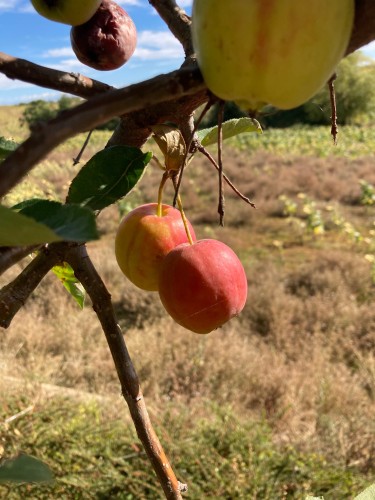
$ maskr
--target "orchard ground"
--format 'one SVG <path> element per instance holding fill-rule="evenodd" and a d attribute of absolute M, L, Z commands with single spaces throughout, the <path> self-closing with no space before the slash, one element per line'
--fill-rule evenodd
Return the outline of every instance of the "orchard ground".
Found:
<path fill-rule="evenodd" d="M 121 275 L 114 258 L 114 235 L 122 215 L 139 204 L 156 201 L 160 170 L 151 163 L 141 183 L 127 198 L 99 215 L 101 239 L 88 245 L 89 252 L 110 291 L 132 357 L 139 374 L 151 417 L 180 480 L 189 484 L 188 498 L 252 499 L 302 499 L 309 493 L 335 500 L 352 498 L 375 479 L 375 308 L 374 222 L 375 182 L 374 156 L 375 128 L 341 127 L 338 147 L 333 147 L 329 127 L 268 130 L 262 135 L 249 135 L 224 143 L 224 168 L 233 183 L 258 206 L 255 211 L 226 187 L 225 228 L 219 227 L 217 209 L 217 174 L 203 157 L 197 157 L 186 171 L 182 189 L 184 208 L 199 237 L 217 238 L 231 246 L 240 257 L 248 275 L 249 297 L 243 313 L 223 328 L 204 337 L 179 328 L 164 312 L 156 293 L 139 291 Z M 20 449 L 47 461 L 57 478 L 55 486 L 0 488 L 0 496 L 8 498 L 162 499 L 159 486 L 138 441 L 129 414 L 121 398 L 119 385 L 104 336 L 88 302 L 82 312 L 50 273 L 0 338 L 0 398 L 1 402 L 0 455 L 8 456 Z M 10 204 L 26 197 L 43 195 L 64 200 L 69 181 L 77 170 L 72 164 L 85 138 L 80 135 L 57 149 L 4 201 Z M 28 134 L 17 122 L 23 107 L 0 108 L 1 134 L 20 140 Z M 109 133 L 95 132 L 81 164 L 105 146 Z M 0 278 L 3 285 L 27 264 L 27 259 Z M 173 195 L 169 186 L 163 202 L 170 203 Z M 6 420 L 25 409 L 25 414 Z"/>

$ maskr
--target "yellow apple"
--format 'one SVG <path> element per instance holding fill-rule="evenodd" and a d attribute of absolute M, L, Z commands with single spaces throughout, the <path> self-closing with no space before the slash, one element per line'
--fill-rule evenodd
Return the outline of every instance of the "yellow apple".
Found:
<path fill-rule="evenodd" d="M 237 102 L 242 108 L 256 110 L 266 104 L 270 104 L 281 109 L 290 109 L 301 105 L 313 96 L 333 74 L 338 63 L 344 55 L 351 34 L 354 18 L 354 0 L 309 0 L 308 2 L 299 0 L 194 0 L 192 18 L 192 36 L 199 66 L 208 88 L 216 95 L 223 99 Z"/>
<path fill-rule="evenodd" d="M 101 4 L 101 0 L 31 0 L 31 2 L 36 11 L 42 16 L 50 20 L 73 26 L 82 24 L 88 21 L 94 14 Z"/>

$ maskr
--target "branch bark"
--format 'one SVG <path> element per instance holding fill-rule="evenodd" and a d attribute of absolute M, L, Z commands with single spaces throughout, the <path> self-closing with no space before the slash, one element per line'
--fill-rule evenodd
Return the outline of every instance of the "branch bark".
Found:
<path fill-rule="evenodd" d="M 110 295 L 89 257 L 85 245 L 70 249 L 66 256 L 66 260 L 72 267 L 76 276 L 81 282 L 91 299 L 93 307 L 101 324 L 106 337 L 117 372 L 123 395 L 128 405 L 138 436 L 144 447 L 161 485 L 167 499 L 182 500 L 181 491 L 186 489 L 186 485 L 180 484 L 176 477 L 169 461 L 153 428 L 150 420 L 138 378 L 119 326 L 116 319 Z"/>
<path fill-rule="evenodd" d="M 25 247 L 23 246 L 21 247 L 0 247 L 0 275 L 4 273 L 8 269 L 31 253 L 31 252 L 37 248 L 37 246 L 29 246 Z"/>
<path fill-rule="evenodd" d="M 114 116 L 125 113 L 141 110 L 158 103 L 171 101 L 183 96 L 193 95 L 205 88 L 201 74 L 197 68 L 191 69 L 186 68 L 168 74 L 162 75 L 122 89 L 109 91 L 103 95 L 95 96 L 87 102 L 63 112 L 56 118 L 39 127 L 36 131 L 9 156 L 3 162 L 0 166 L 0 199 L 21 180 L 25 174 L 57 146 L 69 138 L 81 132 L 87 131 L 107 121 Z"/>
<path fill-rule="evenodd" d="M 67 73 L 49 68 L 0 52 L 0 72 L 4 74 L 11 79 L 16 79 L 42 87 L 67 93 L 84 98 L 89 98 L 95 95 L 103 93 L 113 88 L 109 85 L 89 78 L 77 73 Z"/>

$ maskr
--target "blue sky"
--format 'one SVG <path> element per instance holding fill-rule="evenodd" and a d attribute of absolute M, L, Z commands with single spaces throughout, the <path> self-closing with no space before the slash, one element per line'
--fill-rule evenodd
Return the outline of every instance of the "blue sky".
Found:
<path fill-rule="evenodd" d="M 70 27 L 47 20 L 36 13 L 29 0 L 0 0 L 0 51 L 16 57 L 23 58 L 35 63 L 65 71 L 80 73 L 117 87 L 122 87 L 178 68 L 183 60 L 183 52 L 179 43 L 168 30 L 165 24 L 146 0 L 116 0 L 133 19 L 137 28 L 138 36 L 137 48 L 132 58 L 120 69 L 107 72 L 96 71 L 81 64 L 77 59 L 70 46 Z M 22 82 L 10 80 L 0 73 L 0 105 L 10 105 L 37 99 L 57 99 L 62 94 Z M 192 0 L 181 0 L 177 3 L 190 13 Z M 375 41 L 362 51 L 375 58 Z"/>
<path fill-rule="evenodd" d="M 165 24 L 146 0 L 116 0 L 131 16 L 136 26 L 138 35 L 137 48 L 132 58 L 122 67 L 113 71 L 97 71 L 80 64 L 70 46 L 70 27 L 65 25 L 47 20 L 36 13 L 29 0 L 0 0 L 0 51 L 35 63 L 64 71 L 79 73 L 117 87 L 121 87 L 177 69 L 183 61 L 183 52 L 179 43 L 169 31 Z M 9 79 L 0 73 L 0 105 L 10 105 L 37 99 L 55 99 L 62 95 L 57 92 Z M 181 0 L 178 4 L 190 14 L 192 0 Z"/>

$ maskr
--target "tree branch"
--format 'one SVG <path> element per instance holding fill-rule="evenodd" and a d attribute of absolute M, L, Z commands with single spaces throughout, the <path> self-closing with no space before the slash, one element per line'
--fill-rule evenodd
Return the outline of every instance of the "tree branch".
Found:
<path fill-rule="evenodd" d="M 350 41 L 347 48 L 346 55 L 366 45 L 375 39 L 375 2 L 372 0 L 355 0 L 355 18 L 354 25 Z M 333 31 L 333 37 L 334 35 L 334 29 Z"/>
<path fill-rule="evenodd" d="M 31 294 L 54 265 L 60 261 L 60 256 L 58 252 L 51 251 L 47 245 L 40 252 L 31 262 L 12 282 L 5 286 L 0 291 L 0 327 L 8 328 L 12 320 L 19 310 L 25 303 Z"/>
<path fill-rule="evenodd" d="M 91 299 L 95 311 L 101 324 L 106 337 L 117 372 L 123 395 L 127 403 L 140 440 L 156 473 L 167 499 L 181 499 L 181 492 L 186 486 L 179 483 L 151 423 L 140 386 L 138 377 L 132 362 L 119 326 L 116 319 L 110 295 L 89 257 L 85 245 L 70 249 L 66 256 L 66 260 L 72 267 L 77 278 L 81 282 Z"/>
<path fill-rule="evenodd" d="M 149 3 L 153 6 L 160 16 L 163 19 L 174 36 L 179 40 L 183 47 L 186 57 L 189 57 L 193 55 L 194 51 L 191 38 L 191 32 L 190 30 L 191 20 L 184 10 L 179 7 L 174 0 L 149 0 Z"/>
<path fill-rule="evenodd" d="M 56 118 L 40 126 L 31 136 L 0 164 L 0 198 L 18 183 L 26 173 L 56 147 L 69 138 L 77 134 L 91 129 L 107 121 L 114 116 L 121 114 L 143 109 L 158 103 L 170 101 L 183 96 L 193 95 L 205 88 L 201 74 L 198 69 L 190 69 L 186 68 L 117 90 L 108 91 L 103 95 L 95 96 L 87 102 L 63 112 Z"/>
<path fill-rule="evenodd" d="M 37 246 L 21 246 L 19 247 L 0 247 L 0 275 L 4 273 L 8 269 L 31 253 L 31 252 L 37 248 Z"/>
<path fill-rule="evenodd" d="M 9 78 L 19 80 L 42 87 L 68 93 L 83 98 L 89 98 L 93 96 L 107 91 L 113 88 L 109 85 L 103 83 L 89 78 L 77 73 L 67 73 L 49 68 L 0 52 L 0 72 L 4 74 Z"/>

